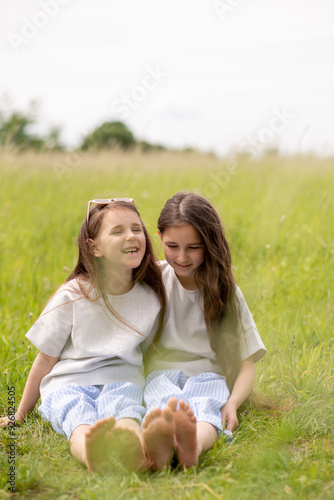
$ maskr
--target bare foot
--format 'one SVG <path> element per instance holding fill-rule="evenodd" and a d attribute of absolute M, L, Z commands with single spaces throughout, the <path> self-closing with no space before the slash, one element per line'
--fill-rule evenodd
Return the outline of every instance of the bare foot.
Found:
<path fill-rule="evenodd" d="M 170 408 L 167 407 L 162 410 L 158 408 L 150 412 L 146 417 L 143 423 L 143 434 L 146 450 L 153 470 L 158 470 L 164 467 L 169 466 L 172 456 L 174 445 L 173 435 L 175 426 L 174 424 L 173 413 Z"/>
<path fill-rule="evenodd" d="M 180 464 L 184 467 L 187 468 L 198 464 L 197 442 L 196 433 L 196 418 L 189 405 L 182 400 L 179 401 L 179 410 L 177 410 L 177 402 L 176 398 L 171 398 L 168 402 L 168 407 L 174 412 L 175 430 L 175 441 L 178 459 Z"/>
<path fill-rule="evenodd" d="M 104 472 L 108 467 L 109 450 L 106 441 L 106 435 L 115 425 L 115 419 L 111 417 L 107 419 L 102 419 L 93 424 L 88 430 L 85 438 L 86 440 L 86 463 L 89 474 L 93 471 Z"/>
<path fill-rule="evenodd" d="M 123 427 L 115 427 L 106 434 L 107 445 L 109 452 L 109 457 L 113 457 L 121 461 L 121 463 L 129 469 L 137 471 L 144 470 L 149 467 L 142 445 L 136 433 L 131 429 Z"/>

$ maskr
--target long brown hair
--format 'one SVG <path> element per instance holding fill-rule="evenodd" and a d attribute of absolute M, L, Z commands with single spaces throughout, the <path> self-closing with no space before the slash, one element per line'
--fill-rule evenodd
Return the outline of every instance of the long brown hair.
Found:
<path fill-rule="evenodd" d="M 179 192 L 167 201 L 158 220 L 158 228 L 161 234 L 168 228 L 180 226 L 184 224 L 192 224 L 199 233 L 204 245 L 204 261 L 195 273 L 195 281 L 198 287 L 203 289 L 203 297 L 204 317 L 211 345 L 224 371 L 230 392 L 232 391 L 236 379 L 240 372 L 242 362 L 240 352 L 240 346 L 242 335 L 245 339 L 245 333 L 241 320 L 240 303 L 236 294 L 236 285 L 233 275 L 231 253 L 219 215 L 211 204 L 203 197 L 194 193 Z M 239 409 L 251 404 L 257 409 L 273 416 L 279 416 L 289 408 L 276 403 L 269 397 L 260 395 L 253 389 Z"/>
<path fill-rule="evenodd" d="M 239 311 L 239 304 L 236 294 L 236 286 L 232 271 L 232 264 L 231 253 L 219 215 L 211 204 L 203 197 L 194 193 L 179 192 L 167 201 L 158 219 L 158 229 L 162 235 L 167 228 L 180 226 L 184 224 L 191 224 L 198 232 L 204 245 L 204 260 L 200 267 L 195 272 L 195 281 L 198 287 L 203 289 L 203 295 L 204 317 L 212 349 L 214 350 L 226 376 L 228 386 L 231 391 L 241 367 L 240 348 L 240 335 L 237 328 Z"/>
<path fill-rule="evenodd" d="M 88 240 L 96 238 L 101 228 L 102 222 L 106 213 L 111 210 L 130 210 L 136 213 L 140 220 L 146 243 L 146 247 L 144 256 L 140 265 L 132 271 L 132 282 L 134 283 L 142 281 L 149 285 L 155 292 L 159 299 L 161 305 L 161 309 L 158 333 L 162 330 L 164 318 L 166 301 L 164 288 L 161 271 L 157 264 L 150 237 L 141 219 L 137 208 L 133 204 L 123 201 L 115 201 L 108 204 L 95 206 L 90 212 L 88 221 L 85 219 L 79 231 L 77 242 L 79 251 L 77 263 L 65 282 L 76 279 L 83 297 L 87 298 L 88 300 L 95 300 L 101 296 L 110 312 L 121 321 L 137 331 L 134 325 L 130 325 L 122 318 L 117 313 L 112 307 L 108 299 L 104 284 L 104 276 L 103 267 L 99 258 L 95 257 L 88 244 Z M 94 288 L 96 292 L 94 298 L 92 299 L 90 294 Z"/>

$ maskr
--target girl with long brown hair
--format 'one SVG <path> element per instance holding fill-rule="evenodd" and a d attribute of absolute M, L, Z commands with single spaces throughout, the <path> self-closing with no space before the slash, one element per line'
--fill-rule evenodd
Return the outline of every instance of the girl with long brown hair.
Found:
<path fill-rule="evenodd" d="M 156 343 L 158 350 L 149 352 L 146 369 L 148 374 L 144 394 L 147 415 L 143 424 L 144 442 L 154 469 L 169 465 L 175 443 L 179 461 L 185 467 L 196 465 L 201 452 L 210 448 L 224 429 L 232 438 L 232 431 L 238 426 L 237 409 L 250 396 L 255 378 L 254 363 L 263 357 L 266 351 L 246 302 L 233 277 L 230 250 L 219 216 L 211 204 L 204 198 L 196 194 L 179 192 L 167 201 L 158 219 L 158 231 L 162 241 L 166 259 L 161 264 L 167 297 L 166 321 L 160 338 Z"/>
<path fill-rule="evenodd" d="M 160 269 L 157 265 L 149 236 L 132 199 L 121 199 L 95 200 L 89 201 L 87 215 L 78 234 L 79 255 L 77 264 L 67 280 L 51 298 L 43 312 L 27 334 L 27 338 L 40 350 L 33 364 L 15 418 L 22 423 L 36 405 L 40 396 L 42 400 L 39 410 L 43 418 L 52 424 L 55 431 L 69 438 L 71 453 L 91 471 L 109 470 L 115 453 L 129 467 L 139 469 L 147 467 L 140 425 L 145 412 L 143 405 L 143 390 L 145 383 L 143 363 L 143 354 L 150 345 L 163 323 L 165 296 Z M 1 426 L 8 425 L 8 419 L 2 419 Z M 93 202 L 96 206 L 90 211 Z"/>

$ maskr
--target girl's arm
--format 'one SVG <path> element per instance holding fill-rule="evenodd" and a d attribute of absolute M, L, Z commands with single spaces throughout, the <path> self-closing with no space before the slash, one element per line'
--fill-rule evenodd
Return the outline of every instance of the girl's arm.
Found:
<path fill-rule="evenodd" d="M 226 421 L 226 429 L 233 431 L 238 425 L 237 410 L 239 407 L 245 400 L 250 393 L 254 384 L 255 378 L 255 369 L 253 357 L 251 356 L 242 362 L 240 371 L 235 383 L 229 399 L 225 405 L 221 410 L 223 425 Z"/>
<path fill-rule="evenodd" d="M 21 401 L 15 415 L 15 421 L 24 422 L 25 418 L 34 408 L 38 401 L 40 396 L 40 392 L 39 390 L 42 379 L 51 371 L 53 367 L 58 361 L 60 357 L 54 357 L 47 355 L 40 351 L 33 364 L 28 377 L 24 390 Z M 5 426 L 11 421 L 7 418 L 5 418 L 0 422 L 0 426 Z"/>

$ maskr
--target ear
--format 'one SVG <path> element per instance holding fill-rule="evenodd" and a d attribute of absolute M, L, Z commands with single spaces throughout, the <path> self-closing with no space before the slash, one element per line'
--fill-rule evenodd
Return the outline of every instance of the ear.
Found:
<path fill-rule="evenodd" d="M 157 232 L 162 242 L 162 235 L 160 231 L 159 230 L 158 228 L 157 231 Z"/>
<path fill-rule="evenodd" d="M 102 257 L 102 253 L 101 252 L 98 248 L 94 240 L 90 238 L 89 237 L 86 241 L 86 243 L 90 252 L 91 253 L 96 257 Z"/>

